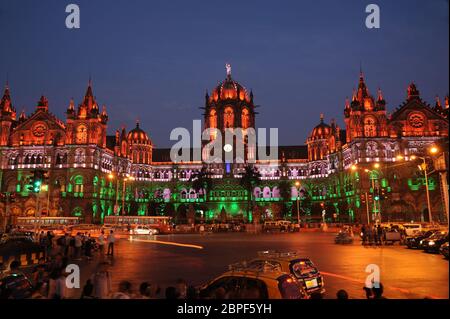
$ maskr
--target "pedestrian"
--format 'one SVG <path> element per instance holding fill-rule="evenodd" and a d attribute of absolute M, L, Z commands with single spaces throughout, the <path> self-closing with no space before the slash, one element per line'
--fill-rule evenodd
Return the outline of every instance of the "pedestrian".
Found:
<path fill-rule="evenodd" d="M 149 292 L 149 299 L 158 299 L 159 293 L 160 295 L 161 290 L 160 286 L 157 284 L 150 284 L 150 287 L 148 288 Z"/>
<path fill-rule="evenodd" d="M 104 299 L 108 298 L 108 297 L 111 292 L 111 275 L 108 269 L 109 264 L 107 262 L 103 262 L 98 265 L 97 270 L 91 277 L 91 281 L 94 287 L 94 297 L 100 299 Z"/>
<path fill-rule="evenodd" d="M 112 299 L 133 299 L 132 296 L 132 284 L 128 281 L 123 281 L 119 283 L 119 290 L 118 292 L 113 294 L 111 298 Z"/>
<path fill-rule="evenodd" d="M 75 260 L 81 260 L 81 249 L 83 244 L 82 242 L 82 238 L 80 233 L 77 233 L 77 234 L 74 239 L 75 256 L 74 257 Z"/>
<path fill-rule="evenodd" d="M 367 230 L 364 224 L 361 229 L 362 243 L 364 245 L 366 245 L 367 239 Z"/>
<path fill-rule="evenodd" d="M 61 270 L 56 269 L 55 268 L 50 275 L 48 291 L 48 299 L 65 299 L 66 297 L 66 278 Z"/>
<path fill-rule="evenodd" d="M 181 279 L 178 279 L 176 283 L 176 288 L 178 296 L 178 299 L 186 299 L 187 295 L 187 290 L 188 286 L 185 280 Z"/>
<path fill-rule="evenodd" d="M 169 287 L 167 287 L 165 291 L 165 295 L 166 299 L 178 299 L 179 295 L 178 297 L 177 289 L 175 287 L 171 286 Z"/>
<path fill-rule="evenodd" d="M 34 269 L 32 273 L 32 277 L 34 286 L 36 286 L 40 284 L 41 286 L 45 284 L 48 280 L 48 276 L 46 260 L 44 257 L 40 257 L 42 258 L 39 258 L 38 263 Z"/>
<path fill-rule="evenodd" d="M 107 238 L 108 246 L 108 247 L 107 255 L 113 256 L 114 254 L 114 246 L 116 238 L 115 238 L 113 230 L 110 230 L 110 233 Z"/>
<path fill-rule="evenodd" d="M 344 290 L 342 290 L 342 289 L 338 291 L 336 295 L 338 300 L 345 300 L 349 299 L 348 293 Z"/>
<path fill-rule="evenodd" d="M 139 299 L 150 299 L 150 284 L 147 282 L 142 282 L 139 288 Z"/>
<path fill-rule="evenodd" d="M 383 296 L 384 288 L 382 284 L 383 283 L 378 283 L 378 285 L 374 284 L 373 288 L 372 289 L 373 298 L 371 299 L 387 299 Z"/>
<path fill-rule="evenodd" d="M 66 234 L 63 234 L 65 235 L 59 237 L 56 241 L 56 245 L 58 249 L 58 253 L 60 253 L 64 255 L 66 255 L 66 240 L 65 238 Z"/>
<path fill-rule="evenodd" d="M 46 255 L 47 257 L 50 256 L 53 248 L 53 240 L 54 236 L 52 232 L 48 231 L 47 233 L 46 248 Z"/>
<path fill-rule="evenodd" d="M 89 279 L 88 279 L 85 284 L 83 288 L 82 293 L 80 299 L 95 299 L 95 297 L 93 293 L 94 291 L 94 285 L 93 285 L 91 280 Z"/>
<path fill-rule="evenodd" d="M 381 246 L 383 243 L 383 230 L 380 224 L 379 226 L 378 224 L 377 231 L 379 243 Z"/>
<path fill-rule="evenodd" d="M 90 261 L 92 257 L 92 240 L 89 233 L 89 235 L 85 241 L 84 246 L 84 250 L 86 258 Z"/>
<path fill-rule="evenodd" d="M 100 256 L 103 256 L 104 254 L 105 238 L 104 232 L 102 229 L 101 233 L 98 238 L 98 244 Z"/>
<path fill-rule="evenodd" d="M 373 296 L 372 289 L 365 286 L 364 288 L 363 286 L 363 290 L 364 290 L 366 294 L 366 298 L 368 299 L 372 299 Z"/>

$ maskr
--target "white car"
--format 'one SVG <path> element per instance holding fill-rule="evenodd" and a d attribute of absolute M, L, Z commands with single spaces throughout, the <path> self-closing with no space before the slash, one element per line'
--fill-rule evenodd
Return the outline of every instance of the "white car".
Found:
<path fill-rule="evenodd" d="M 146 226 L 140 226 L 140 225 L 133 228 L 130 230 L 130 234 L 135 235 L 154 235 L 158 234 L 158 230 L 153 228 L 150 228 Z"/>
<path fill-rule="evenodd" d="M 421 224 L 415 223 L 409 223 L 407 224 L 403 224 L 404 229 L 407 236 L 413 236 L 418 233 L 422 230 L 422 228 Z"/>

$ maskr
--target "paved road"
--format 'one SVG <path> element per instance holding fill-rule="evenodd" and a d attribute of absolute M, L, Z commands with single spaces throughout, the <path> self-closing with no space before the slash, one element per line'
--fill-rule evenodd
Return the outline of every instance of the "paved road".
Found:
<path fill-rule="evenodd" d="M 257 251 L 266 250 L 297 251 L 313 260 L 324 275 L 327 292 L 324 298 L 334 298 L 338 289 L 346 289 L 351 298 L 365 298 L 362 288 L 366 277 L 365 269 L 368 264 L 377 264 L 381 270 L 381 281 L 385 287 L 385 296 L 389 298 L 449 298 L 449 274 L 448 261 L 441 256 L 408 249 L 399 245 L 378 248 L 372 247 L 366 248 L 357 243 L 345 246 L 333 244 L 334 234 L 328 233 L 306 233 L 258 235 L 232 233 L 230 234 L 194 235 L 171 235 L 151 237 L 133 237 L 140 241 L 123 239 L 118 242 L 115 256 L 112 262 L 113 285 L 115 289 L 121 280 L 130 280 L 137 287 L 143 281 L 157 283 L 163 287 L 174 284 L 179 277 L 194 285 L 200 285 L 226 270 L 228 264 L 255 257 Z M 80 263 L 83 281 L 90 275 L 97 261 L 88 263 L 84 261 Z M 195 246 L 175 246 L 151 241 L 154 240 L 184 244 Z M 72 291 L 72 296 L 79 296 L 79 291 Z"/>

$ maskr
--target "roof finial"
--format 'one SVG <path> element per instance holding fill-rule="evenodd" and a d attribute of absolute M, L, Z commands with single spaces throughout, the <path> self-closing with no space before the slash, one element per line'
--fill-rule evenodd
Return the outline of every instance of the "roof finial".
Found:
<path fill-rule="evenodd" d="M 140 124 L 140 123 L 139 119 L 136 119 L 136 128 L 139 128 Z"/>
<path fill-rule="evenodd" d="M 231 76 L 231 64 L 227 63 L 226 66 L 227 77 L 230 78 Z"/>
<path fill-rule="evenodd" d="M 324 114 L 322 113 L 321 112 L 320 117 L 321 123 L 323 123 L 324 119 Z"/>

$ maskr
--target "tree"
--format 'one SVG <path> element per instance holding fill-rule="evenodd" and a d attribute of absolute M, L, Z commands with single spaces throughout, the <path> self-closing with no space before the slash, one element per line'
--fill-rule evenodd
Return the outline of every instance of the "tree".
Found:
<path fill-rule="evenodd" d="M 286 218 L 289 204 L 291 199 L 291 185 L 292 184 L 287 181 L 283 180 L 278 184 L 278 188 L 280 195 L 281 200 L 282 198 L 283 204 L 282 211 L 281 213 L 283 218 Z"/>
<path fill-rule="evenodd" d="M 250 213 L 252 210 L 253 194 L 253 190 L 255 186 L 256 185 L 260 182 L 261 176 L 259 172 L 251 165 L 247 165 L 244 169 L 244 172 L 239 175 L 241 175 L 240 184 L 240 185 L 244 187 L 248 194 L 247 199 L 247 217 L 248 219 Z"/>

